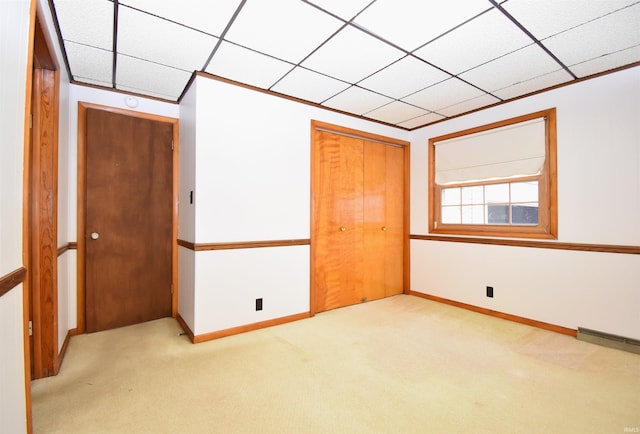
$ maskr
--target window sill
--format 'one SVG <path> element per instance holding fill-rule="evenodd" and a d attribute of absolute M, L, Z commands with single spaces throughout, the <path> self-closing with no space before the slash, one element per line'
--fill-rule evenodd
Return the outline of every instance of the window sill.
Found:
<path fill-rule="evenodd" d="M 482 237 L 524 238 L 545 239 L 553 240 L 557 239 L 557 235 L 545 228 L 537 226 L 521 226 L 483 225 L 446 225 L 442 224 L 435 228 L 430 228 L 429 233 L 434 234 Z"/>

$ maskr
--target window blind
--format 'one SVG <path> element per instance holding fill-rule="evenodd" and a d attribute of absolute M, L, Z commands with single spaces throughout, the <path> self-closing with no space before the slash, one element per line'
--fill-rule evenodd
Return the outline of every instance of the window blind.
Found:
<path fill-rule="evenodd" d="M 536 175 L 540 172 L 545 160 L 545 118 L 535 119 L 441 141 L 435 142 L 435 182 L 440 185 L 522 176 Z"/>

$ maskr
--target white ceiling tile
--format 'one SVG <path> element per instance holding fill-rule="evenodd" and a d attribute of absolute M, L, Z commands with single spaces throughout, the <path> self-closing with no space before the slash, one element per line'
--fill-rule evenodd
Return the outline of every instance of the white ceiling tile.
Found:
<path fill-rule="evenodd" d="M 458 74 L 486 62 L 533 43 L 533 41 L 503 14 L 495 9 L 476 18 L 457 29 L 437 39 L 413 53 L 417 56 L 453 74 Z M 464 55 L 451 55 L 460 52 Z"/>
<path fill-rule="evenodd" d="M 118 43 L 117 48 L 119 53 L 182 69 L 188 71 L 199 70 L 203 68 L 206 61 L 219 39 L 202 33 L 132 9 L 127 7 L 120 7 L 118 15 Z"/>
<path fill-rule="evenodd" d="M 381 41 L 368 35 L 350 26 L 345 28 L 309 57 L 302 65 L 319 72 L 353 83 L 357 82 L 390 64 L 404 56 L 402 52 Z"/>
<path fill-rule="evenodd" d="M 105 83 L 111 84 L 112 80 L 113 64 L 113 52 L 78 44 L 67 41 L 66 46 L 66 52 L 70 64 L 71 73 L 74 79 L 80 81 L 85 81 L 89 79 Z"/>
<path fill-rule="evenodd" d="M 160 65 L 142 60 L 121 55 L 117 55 L 117 67 L 116 80 L 117 88 L 133 91 L 139 93 L 147 94 L 166 99 L 175 100 L 180 96 L 191 76 L 190 73 L 177 69 Z"/>
<path fill-rule="evenodd" d="M 451 76 L 429 65 L 422 61 L 411 56 L 407 56 L 359 83 L 359 85 L 366 88 L 389 96 L 398 99 L 412 93 L 441 81 L 445 80 Z"/>
<path fill-rule="evenodd" d="M 538 39 L 542 39 L 622 8 L 637 2 L 637 0 L 535 0 L 510 0 L 502 6 Z"/>
<path fill-rule="evenodd" d="M 549 73 L 545 74 L 498 90 L 494 90 L 493 94 L 503 99 L 508 99 L 516 97 L 539 90 L 551 87 L 558 84 L 565 83 L 573 79 L 563 68 Z"/>
<path fill-rule="evenodd" d="M 578 77 L 584 77 L 604 71 L 605 71 L 636 62 L 640 59 L 640 45 L 605 55 L 583 62 L 573 65 L 568 65 L 570 70 Z"/>
<path fill-rule="evenodd" d="M 517 84 L 548 73 L 556 70 L 561 66 L 554 60 L 537 45 L 531 45 L 522 49 L 492 61 L 462 74 L 459 76 L 469 82 L 488 92 Z"/>
<path fill-rule="evenodd" d="M 347 1 L 343 0 L 311 0 L 310 2 L 335 15 L 347 21 L 351 20 L 354 16 L 362 11 L 372 0 L 351 0 Z"/>
<path fill-rule="evenodd" d="M 109 50 L 113 50 L 113 34 L 114 6 L 113 2 L 106 0 L 87 1 L 85 0 L 55 0 L 54 4 L 60 27 L 62 39 Z"/>
<path fill-rule="evenodd" d="M 460 102 L 450 106 L 438 109 L 437 112 L 445 116 L 449 117 L 454 116 L 460 114 L 496 103 L 500 101 L 499 99 L 487 94 L 480 95 L 481 96 Z"/>
<path fill-rule="evenodd" d="M 574 64 L 589 60 L 621 50 L 640 45 L 640 3 L 632 7 L 608 15 L 567 31 L 558 34 L 542 41 L 544 45 L 556 55 L 565 65 Z M 632 61 L 640 60 L 639 57 Z"/>
<path fill-rule="evenodd" d="M 348 84 L 303 68 L 298 67 L 290 73 L 274 86 L 270 90 L 300 98 L 304 100 L 319 103 L 346 89 L 349 85 Z"/>
<path fill-rule="evenodd" d="M 403 49 L 411 51 L 480 13 L 492 7 L 488 1 L 472 0 L 440 1 L 434 2 L 419 0 L 378 0 L 355 19 L 356 23 L 387 40 L 392 41 Z"/>
<path fill-rule="evenodd" d="M 224 39 L 297 64 L 343 25 L 341 21 L 313 7 L 298 0 L 248 0 Z"/>
<path fill-rule="evenodd" d="M 355 86 L 353 86 L 335 96 L 323 103 L 323 105 L 339 110 L 360 115 L 380 107 L 393 101 L 393 99 L 372 92 Z"/>
<path fill-rule="evenodd" d="M 375 119 L 392 124 L 396 124 L 410 120 L 429 113 L 427 111 L 399 101 L 394 101 L 394 102 L 378 108 L 363 115 L 369 118 Z"/>
<path fill-rule="evenodd" d="M 445 81 L 413 94 L 404 98 L 403 101 L 419 106 L 431 111 L 437 111 L 441 108 L 450 106 L 485 94 L 482 91 L 471 86 L 456 78 L 452 78 Z"/>
<path fill-rule="evenodd" d="M 431 113 L 400 123 L 398 126 L 410 129 L 416 128 L 441 120 L 445 117 L 436 113 Z"/>
<path fill-rule="evenodd" d="M 227 42 L 223 42 L 215 54 L 211 62 L 206 69 L 206 72 L 258 87 L 267 89 L 275 83 L 283 76 L 292 69 L 294 65 L 236 45 Z"/>
<path fill-rule="evenodd" d="M 211 34 L 215 36 L 220 36 L 239 5 L 240 0 L 190 0 L 187 2 L 178 2 L 174 0 L 121 0 L 118 4 L 131 6 L 150 13 L 179 23 Z"/>

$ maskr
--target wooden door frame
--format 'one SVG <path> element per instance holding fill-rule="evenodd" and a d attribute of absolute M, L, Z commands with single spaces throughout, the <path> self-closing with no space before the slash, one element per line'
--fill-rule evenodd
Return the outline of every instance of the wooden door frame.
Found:
<path fill-rule="evenodd" d="M 316 243 L 317 235 L 315 229 L 315 206 L 317 199 L 316 174 L 319 166 L 317 132 L 321 131 L 380 143 L 399 147 L 403 149 L 404 157 L 404 168 L 403 217 L 404 228 L 403 239 L 403 294 L 410 294 L 410 282 L 410 209 L 409 205 L 410 195 L 410 143 L 405 141 L 324 122 L 311 119 L 311 187 L 310 220 L 311 227 L 310 234 L 311 238 L 310 259 L 310 313 L 313 317 L 317 312 L 316 299 L 317 292 L 315 283 L 314 266 L 316 251 Z"/>
<path fill-rule="evenodd" d="M 32 335 L 29 342 L 33 344 L 33 351 L 29 366 L 35 379 L 56 375 L 59 371 L 61 359 L 58 349 L 58 340 L 57 241 L 58 179 L 58 133 L 60 72 L 46 41 L 42 25 L 36 12 L 36 17 L 33 30 L 33 74 L 29 89 L 32 95 L 30 139 L 26 143 L 25 162 L 25 190 L 27 207 L 24 212 L 27 225 L 25 242 L 29 245 L 29 252 L 26 256 L 29 286 L 29 315 L 27 319 L 32 321 Z"/>
<path fill-rule="evenodd" d="M 100 110 L 123 115 L 172 124 L 173 138 L 172 203 L 172 238 L 171 242 L 172 272 L 172 288 L 171 307 L 172 317 L 177 317 L 178 297 L 178 246 L 177 242 L 178 226 L 178 192 L 179 120 L 174 118 L 79 101 L 78 106 L 78 134 L 77 139 L 78 147 L 77 210 L 77 321 L 78 333 L 86 333 L 86 198 L 86 121 L 88 109 Z"/>

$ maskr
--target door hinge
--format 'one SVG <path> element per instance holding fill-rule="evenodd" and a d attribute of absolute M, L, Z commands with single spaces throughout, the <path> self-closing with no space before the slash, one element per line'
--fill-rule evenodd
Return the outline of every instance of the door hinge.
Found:
<path fill-rule="evenodd" d="M 29 128 L 32 129 L 33 127 L 33 115 L 34 114 L 30 113 L 29 118 Z"/>
<path fill-rule="evenodd" d="M 174 292 L 173 288 L 173 284 L 170 285 L 170 291 L 172 295 Z"/>
<path fill-rule="evenodd" d="M 33 322 L 30 320 L 28 323 L 28 335 L 31 336 L 33 335 Z"/>
<path fill-rule="evenodd" d="M 171 149 L 174 150 L 174 142 L 172 139 L 171 145 Z"/>

